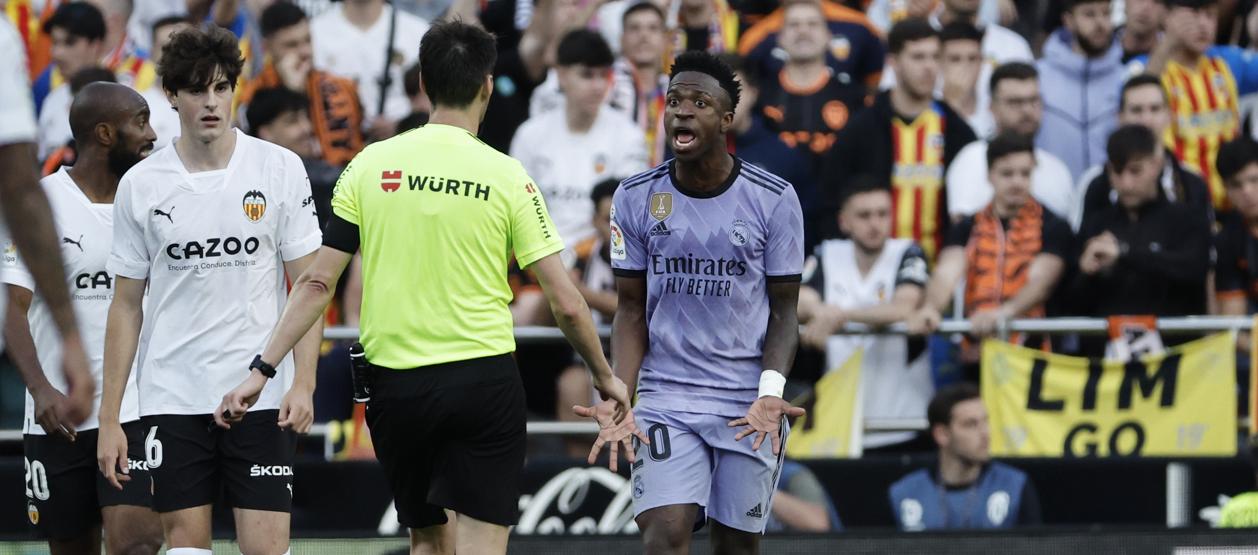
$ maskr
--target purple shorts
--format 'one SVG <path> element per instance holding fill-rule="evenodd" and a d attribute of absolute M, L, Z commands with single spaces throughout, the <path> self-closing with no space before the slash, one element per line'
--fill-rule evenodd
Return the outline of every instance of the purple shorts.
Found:
<path fill-rule="evenodd" d="M 635 408 L 636 425 L 650 438 L 651 445 L 638 445 L 632 470 L 633 500 L 635 517 L 650 509 L 671 505 L 695 504 L 705 509 L 707 516 L 728 527 L 752 533 L 762 533 L 770 514 L 772 497 L 780 474 L 782 455 L 773 455 L 771 443 L 767 437 L 757 452 L 752 449 L 754 435 L 735 442 L 739 428 L 728 427 L 729 417 L 658 410 L 640 406 Z M 783 456 L 789 428 L 784 418 L 780 432 Z"/>

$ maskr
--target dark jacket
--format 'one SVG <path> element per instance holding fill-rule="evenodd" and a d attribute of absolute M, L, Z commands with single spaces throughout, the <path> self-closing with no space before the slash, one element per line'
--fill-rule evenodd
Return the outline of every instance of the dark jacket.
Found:
<path fill-rule="evenodd" d="M 1121 205 L 1113 205 L 1084 221 L 1079 235 L 1080 253 L 1085 252 L 1087 241 L 1106 231 L 1112 232 L 1120 242 L 1123 253 L 1110 270 L 1090 276 L 1078 273 L 1069 298 L 1076 314 L 1083 316 L 1140 315 L 1174 316 L 1204 314 L 1206 310 L 1205 286 L 1210 263 L 1210 223 L 1189 205 L 1169 203 L 1165 198 L 1159 198 L 1140 208 L 1138 219 L 1133 221 Z"/>
<path fill-rule="evenodd" d="M 1168 165 L 1159 181 L 1165 180 L 1168 171 L 1176 199 L 1174 203 L 1187 205 L 1210 221 L 1215 217 L 1209 191 L 1204 181 L 1198 175 L 1184 169 L 1171 152 L 1167 151 L 1166 158 Z M 1115 204 L 1111 194 L 1112 190 L 1107 172 L 1103 170 L 1100 175 L 1093 179 L 1087 186 L 1083 202 L 1081 221 L 1086 221 Z M 1167 199 L 1164 187 L 1159 187 L 1159 196 Z"/>

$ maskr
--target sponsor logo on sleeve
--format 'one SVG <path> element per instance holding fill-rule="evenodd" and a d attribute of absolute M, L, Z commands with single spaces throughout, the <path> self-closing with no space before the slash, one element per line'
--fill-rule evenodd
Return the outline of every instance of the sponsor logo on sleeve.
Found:
<path fill-rule="evenodd" d="M 610 233 L 611 237 L 610 250 L 610 257 L 614 260 L 626 260 L 626 251 L 623 233 L 614 219 L 610 222 Z"/>

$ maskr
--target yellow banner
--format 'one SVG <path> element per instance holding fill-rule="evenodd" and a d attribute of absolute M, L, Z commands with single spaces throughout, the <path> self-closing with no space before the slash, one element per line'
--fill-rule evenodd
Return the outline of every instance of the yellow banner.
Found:
<path fill-rule="evenodd" d="M 792 458 L 808 458 L 859 457 L 861 453 L 863 423 L 859 417 L 858 395 L 863 357 L 863 350 L 858 350 L 840 366 L 829 372 L 816 383 L 812 392 L 801 402 L 793 403 L 807 409 L 807 413 L 795 421 L 787 440 L 787 455 Z"/>
<path fill-rule="evenodd" d="M 1170 349 L 1164 355 L 1152 356 L 1126 364 L 1055 355 L 992 340 L 984 341 L 982 353 L 982 395 L 990 416 L 992 456 L 1009 457 L 1235 456 L 1237 420 L 1234 334 L 1222 333 Z"/>

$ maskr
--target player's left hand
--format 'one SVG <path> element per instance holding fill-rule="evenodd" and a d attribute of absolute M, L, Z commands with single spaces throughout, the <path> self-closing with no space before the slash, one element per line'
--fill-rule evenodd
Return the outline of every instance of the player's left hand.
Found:
<path fill-rule="evenodd" d="M 299 434 L 304 434 L 308 432 L 313 422 L 313 403 L 312 399 L 313 391 L 307 387 L 294 385 L 283 398 L 280 405 L 278 417 L 278 423 L 281 428 L 290 429 Z"/>
<path fill-rule="evenodd" d="M 734 441 L 739 441 L 755 433 L 752 449 L 758 451 L 767 435 L 770 439 L 773 454 L 778 455 L 782 451 L 781 439 L 778 433 L 781 425 L 782 416 L 797 417 L 804 415 L 806 411 L 801 407 L 795 407 L 785 400 L 779 397 L 767 395 L 757 399 L 749 409 L 746 416 L 729 422 L 728 427 L 747 426 L 738 432 Z"/>
<path fill-rule="evenodd" d="M 634 463 L 634 452 L 632 440 L 635 436 L 644 444 L 649 444 L 649 440 L 645 434 L 638 429 L 631 408 L 622 408 L 616 400 L 610 399 L 588 407 L 575 405 L 571 408 L 577 416 L 591 418 L 600 426 L 599 434 L 587 458 L 588 464 L 594 465 L 604 445 L 610 445 L 609 469 L 613 472 L 617 472 L 620 449 L 623 442 L 625 459 L 630 463 Z M 623 412 L 623 417 L 618 424 L 615 419 Z"/>
<path fill-rule="evenodd" d="M 240 422 L 244 417 L 249 407 L 256 403 L 263 388 L 266 384 L 267 378 L 255 370 L 243 383 L 224 395 L 221 403 L 214 413 L 214 421 L 221 427 L 230 429 L 232 423 Z"/>

